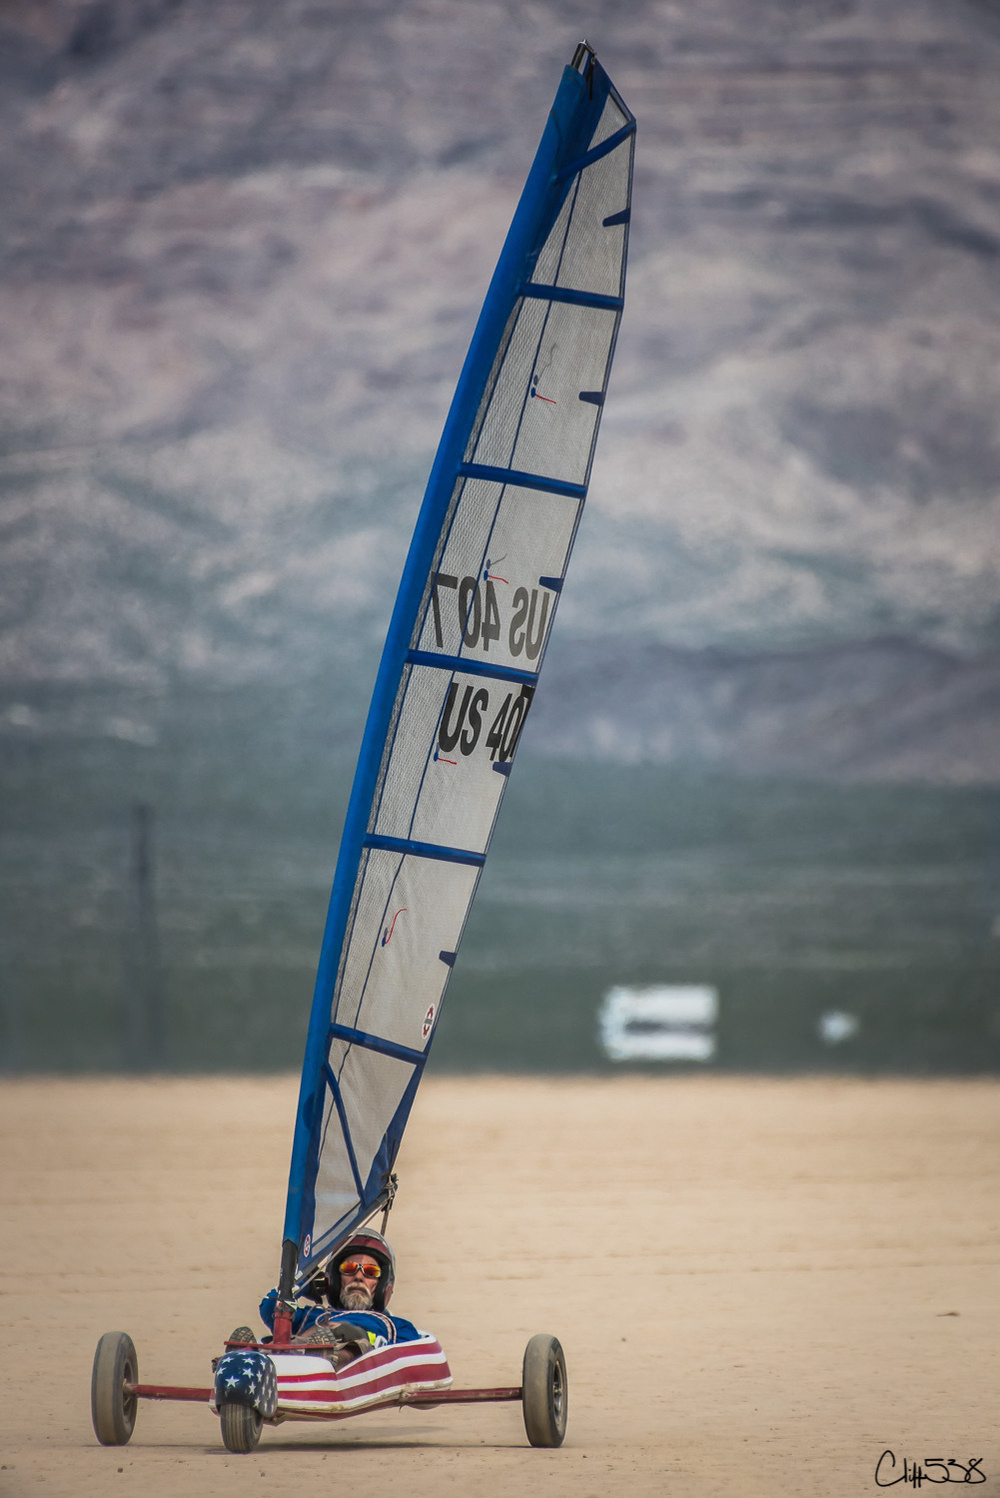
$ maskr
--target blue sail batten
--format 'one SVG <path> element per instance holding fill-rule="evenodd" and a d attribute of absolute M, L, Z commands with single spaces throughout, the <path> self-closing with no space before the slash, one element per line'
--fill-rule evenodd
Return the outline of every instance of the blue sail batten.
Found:
<path fill-rule="evenodd" d="M 359 1195 L 364 1189 L 352 1140 L 347 1113 L 336 1077 L 329 1065 L 325 1063 L 323 1071 L 330 1089 L 343 1131 L 351 1171 Z"/>
<path fill-rule="evenodd" d="M 570 180 L 587 167 L 594 164 L 616 149 L 633 135 L 636 127 L 634 120 L 607 139 L 561 169 L 559 175 L 560 180 Z"/>
<path fill-rule="evenodd" d="M 532 685 L 538 680 L 538 673 L 478 661 L 465 657 L 439 654 L 427 651 L 409 650 L 406 659 L 408 664 L 420 665 L 442 670 L 515 683 Z M 557 582 L 561 585 L 561 580 L 539 578 L 540 586 L 551 586 Z"/>
<path fill-rule="evenodd" d="M 473 335 L 424 494 L 384 645 L 341 839 L 315 984 L 295 1124 L 283 1237 L 297 1245 L 300 1277 L 380 1206 L 430 1045 L 520 734 L 529 711 L 587 488 L 601 406 L 622 307 L 631 182 L 631 145 L 623 172 L 590 190 L 612 197 L 580 207 L 581 173 L 629 139 L 635 124 L 596 58 L 584 49 L 565 70 Z M 562 284 L 564 249 L 578 213 L 620 236 L 618 285 Z M 581 368 L 555 370 L 572 388 L 536 388 L 542 349 L 568 347 L 571 334 L 557 333 L 557 318 L 602 317 L 603 363 L 582 343 Z M 454 526 L 468 486 L 478 486 L 481 538 L 470 553 L 469 528 Z M 539 528 L 537 559 L 522 549 L 524 491 L 543 491 L 524 522 Z M 513 425 L 502 441 L 488 419 L 501 379 Z M 510 342 L 518 318 L 530 307 L 529 344 Z M 438 863 L 432 899 L 420 883 L 427 858 Z M 555 461 L 552 475 L 537 472 L 539 439 Z M 375 1135 L 368 1094 L 387 1100 Z M 397 993 L 409 1004 L 381 1035 Z M 518 373 L 524 346 L 532 362 Z"/>
<path fill-rule="evenodd" d="M 461 464 L 459 470 L 460 476 L 473 478 L 581 499 L 586 498 L 586 486 L 552 477 L 521 470 L 470 462 Z"/>
<path fill-rule="evenodd" d="M 485 861 L 485 854 L 463 849 L 428 843 L 413 839 L 398 838 L 375 834 L 367 834 L 362 845 L 366 847 L 403 855 L 408 855 L 439 861 L 481 867 Z"/>
<path fill-rule="evenodd" d="M 330 1038 L 342 1039 L 389 1056 L 421 1066 L 425 1063 L 426 1054 L 407 1047 L 397 1045 L 380 1037 L 347 1026 L 332 1024 L 329 1029 Z"/>
<path fill-rule="evenodd" d="M 579 306 L 589 307 L 593 309 L 620 312 L 624 307 L 624 298 L 585 291 L 570 287 L 563 287 L 534 282 L 521 285 L 520 294 L 524 297 Z"/>

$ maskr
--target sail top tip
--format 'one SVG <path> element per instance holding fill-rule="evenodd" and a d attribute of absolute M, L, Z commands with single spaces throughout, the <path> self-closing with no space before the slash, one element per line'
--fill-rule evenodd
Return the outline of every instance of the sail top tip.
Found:
<path fill-rule="evenodd" d="M 584 73 L 592 60 L 596 60 L 595 48 L 584 38 L 577 46 L 573 57 L 571 66 L 580 73 Z"/>

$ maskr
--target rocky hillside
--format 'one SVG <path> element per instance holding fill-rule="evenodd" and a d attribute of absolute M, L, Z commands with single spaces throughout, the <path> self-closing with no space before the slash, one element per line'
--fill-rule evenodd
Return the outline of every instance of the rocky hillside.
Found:
<path fill-rule="evenodd" d="M 683 651 L 656 643 L 613 640 L 564 643 L 531 723 L 531 744 L 545 753 L 574 758 L 605 758 L 626 765 L 661 763 L 704 766 L 742 773 L 850 780 L 943 781 L 958 784 L 1000 780 L 1000 654 L 966 657 L 896 639 L 753 655 L 721 650 Z"/>
<path fill-rule="evenodd" d="M 360 714 L 422 486 L 482 294 L 562 67 L 581 33 L 593 42 L 640 121 L 629 305 L 585 521 L 537 718 L 539 742 L 596 755 L 732 758 L 743 767 L 972 780 L 997 777 L 1000 506 L 1000 11 L 985 0 L 709 0 L 693 9 L 656 0 L 473 4 L 466 0 L 281 0 L 10 0 L 0 13 L 0 574 L 0 718 L 9 733 L 34 733 L 51 690 L 121 695 L 120 723 L 136 694 L 154 694 L 167 714 L 175 687 L 276 686 L 319 678 Z"/>

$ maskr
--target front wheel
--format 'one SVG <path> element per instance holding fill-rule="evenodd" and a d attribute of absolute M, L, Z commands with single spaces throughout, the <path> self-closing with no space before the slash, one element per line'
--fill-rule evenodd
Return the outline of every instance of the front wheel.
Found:
<path fill-rule="evenodd" d="M 126 1393 L 125 1385 L 138 1382 L 138 1363 L 132 1338 L 122 1332 L 109 1332 L 102 1336 L 96 1349 L 92 1377 L 92 1417 L 95 1433 L 100 1443 L 106 1445 L 126 1445 L 134 1430 L 138 1401 L 135 1395 Z"/>
<path fill-rule="evenodd" d="M 566 1432 L 568 1391 L 565 1357 L 559 1341 L 548 1334 L 537 1334 L 528 1342 L 524 1356 L 522 1379 L 522 1396 L 524 1424 L 530 1444 L 537 1447 L 559 1447 L 562 1443 Z"/>
<path fill-rule="evenodd" d="M 219 1411 L 223 1441 L 229 1451 L 238 1454 L 245 1454 L 254 1450 L 259 1442 L 263 1423 L 259 1412 L 251 1406 L 237 1403 L 227 1403 L 220 1406 Z"/>

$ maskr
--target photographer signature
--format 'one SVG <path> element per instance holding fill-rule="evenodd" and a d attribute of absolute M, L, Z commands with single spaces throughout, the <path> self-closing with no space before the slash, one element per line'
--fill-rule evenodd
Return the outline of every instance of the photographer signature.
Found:
<path fill-rule="evenodd" d="M 980 1470 L 981 1458 L 970 1458 L 968 1463 L 964 1465 L 953 1458 L 924 1458 L 922 1464 L 910 1463 L 904 1457 L 902 1474 L 893 1476 L 887 1475 L 896 1470 L 896 1458 L 893 1452 L 887 1448 L 880 1457 L 875 1467 L 875 1484 L 880 1487 L 888 1487 L 901 1483 L 908 1483 L 918 1489 L 924 1481 L 938 1484 L 951 1482 L 982 1483 L 986 1481 L 986 1474 Z"/>

